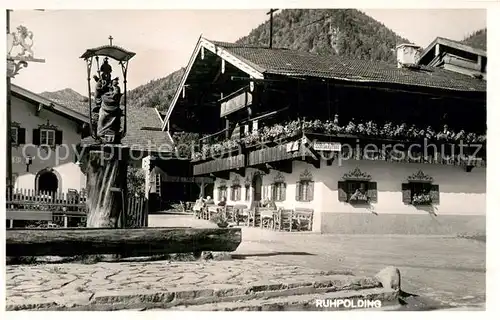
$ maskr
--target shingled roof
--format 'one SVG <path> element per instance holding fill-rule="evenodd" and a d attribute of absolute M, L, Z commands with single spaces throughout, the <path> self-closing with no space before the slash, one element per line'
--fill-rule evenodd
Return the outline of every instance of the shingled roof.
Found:
<path fill-rule="evenodd" d="M 167 132 L 161 131 L 162 121 L 157 111 L 153 108 L 134 108 L 129 106 L 127 114 L 127 133 L 125 137 L 122 141 L 122 144 L 129 146 L 134 150 L 156 152 L 167 151 L 169 146 L 172 146 L 172 141 Z M 55 99 L 53 101 L 88 117 L 88 110 L 89 106 L 87 102 L 79 101 L 66 101 Z M 83 143 L 87 142 L 91 144 L 92 140 L 91 136 L 82 140 Z"/>
<path fill-rule="evenodd" d="M 243 62 L 265 75 L 278 75 L 304 77 L 312 77 L 327 78 L 358 82 L 371 82 L 435 88 L 458 91 L 467 91 L 486 92 L 486 81 L 438 68 L 423 66 L 419 69 L 398 68 L 395 64 L 377 61 L 355 60 L 332 55 L 318 55 L 313 53 L 279 48 L 271 48 L 248 45 L 220 42 L 207 40 L 216 46 L 222 48 Z"/>

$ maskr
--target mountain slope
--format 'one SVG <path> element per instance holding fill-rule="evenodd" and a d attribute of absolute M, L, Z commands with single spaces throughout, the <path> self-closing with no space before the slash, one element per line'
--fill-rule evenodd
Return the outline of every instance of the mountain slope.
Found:
<path fill-rule="evenodd" d="M 396 58 L 394 51 L 397 44 L 411 42 L 406 39 L 402 38 L 379 22 L 358 10 L 350 9 L 287 9 L 280 12 L 273 20 L 273 47 L 279 47 L 311 52 L 321 54 L 337 54 L 349 58 L 395 62 Z M 237 43 L 251 44 L 269 46 L 269 20 L 258 27 L 251 31 L 249 35 L 238 40 Z"/>
<path fill-rule="evenodd" d="M 86 97 L 75 91 L 69 88 L 65 88 L 67 89 L 64 89 L 52 92 L 47 92 L 47 91 L 40 93 L 40 95 L 46 98 L 51 100 L 72 101 L 79 101 L 88 102 L 88 97 Z"/>
<path fill-rule="evenodd" d="M 464 39 L 462 42 L 463 43 L 472 47 L 484 50 L 486 51 L 487 49 L 487 28 L 476 31 Z"/>
<path fill-rule="evenodd" d="M 402 38 L 379 22 L 357 10 L 336 9 L 322 10 L 291 9 L 282 11 L 273 18 L 274 47 L 282 47 L 313 52 L 320 54 L 337 54 L 348 57 L 354 58 L 395 62 L 396 57 L 394 51 L 397 44 L 410 42 L 406 39 Z M 165 110 L 169 105 L 177 87 L 181 80 L 184 72 L 184 67 L 163 78 L 152 81 L 131 91 L 129 95 L 130 105 L 136 107 L 156 107 L 160 110 Z M 257 44 L 267 46 L 269 42 L 269 22 L 265 22 L 253 30 L 246 36 L 236 41 L 240 43 Z"/>
<path fill-rule="evenodd" d="M 157 80 L 153 80 L 130 91 L 127 96 L 129 106 L 140 108 L 145 107 L 157 107 L 159 110 L 163 110 L 167 109 L 184 74 L 185 68 L 181 68 L 165 77 Z"/>

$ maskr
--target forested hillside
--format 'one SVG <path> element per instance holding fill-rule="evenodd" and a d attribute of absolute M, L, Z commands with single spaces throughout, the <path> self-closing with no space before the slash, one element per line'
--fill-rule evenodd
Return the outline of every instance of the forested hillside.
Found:
<path fill-rule="evenodd" d="M 475 48 L 481 49 L 486 51 L 487 49 L 487 28 L 476 31 L 466 38 L 461 42 Z"/>
<path fill-rule="evenodd" d="M 288 9 L 280 12 L 273 20 L 273 46 L 312 52 L 320 54 L 336 54 L 351 58 L 395 62 L 396 58 L 394 51 L 397 44 L 410 42 L 409 40 L 402 38 L 379 22 L 358 10 L 350 9 L 326 9 L 322 10 L 310 9 Z M 269 20 L 251 31 L 249 35 L 239 39 L 238 43 L 269 45 Z"/>

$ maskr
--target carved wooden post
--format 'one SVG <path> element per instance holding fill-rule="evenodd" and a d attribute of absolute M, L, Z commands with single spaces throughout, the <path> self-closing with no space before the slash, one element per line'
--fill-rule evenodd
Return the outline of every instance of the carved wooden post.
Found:
<path fill-rule="evenodd" d="M 90 151 L 87 166 L 87 179 L 88 201 L 89 213 L 87 219 L 87 227 L 99 228 L 108 227 L 117 228 L 124 227 L 125 223 L 126 210 L 127 184 L 128 149 L 115 146 L 110 150 L 94 150 Z"/>

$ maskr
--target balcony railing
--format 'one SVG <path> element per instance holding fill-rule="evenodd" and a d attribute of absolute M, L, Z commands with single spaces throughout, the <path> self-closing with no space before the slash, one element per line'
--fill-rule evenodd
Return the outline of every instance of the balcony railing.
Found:
<path fill-rule="evenodd" d="M 429 126 L 425 129 L 418 128 L 414 125 L 385 123 L 384 125 L 379 125 L 371 121 L 360 123 L 350 122 L 344 125 L 339 125 L 337 121 L 319 121 L 296 120 L 285 123 L 261 128 L 255 132 L 248 133 L 240 137 L 225 138 L 225 130 L 215 134 L 209 138 L 219 137 L 212 140 L 218 142 L 210 143 L 205 139 L 200 152 L 194 154 L 193 161 L 210 161 L 211 167 L 200 171 L 220 170 L 231 165 L 220 162 L 214 162 L 213 159 L 242 153 L 248 156 L 248 165 L 252 165 L 296 158 L 296 153 L 304 154 L 303 145 L 299 144 L 300 150 L 288 150 L 287 143 L 296 141 L 303 135 L 320 142 L 332 141 L 332 137 L 339 142 L 359 141 L 381 143 L 390 142 L 394 147 L 394 143 L 402 143 L 405 147 L 415 142 L 424 146 L 434 143 L 438 146 L 443 144 L 445 148 L 449 145 L 462 144 L 465 148 L 464 154 L 458 154 L 458 147 L 451 156 L 445 156 L 447 152 L 429 156 L 422 154 L 421 158 L 410 155 L 406 158 L 393 161 L 436 163 L 459 165 L 473 162 L 472 166 L 485 166 L 485 160 L 479 155 L 471 162 L 467 149 L 467 145 L 474 144 L 485 146 L 486 140 L 486 135 L 463 131 L 454 131 L 444 124 L 442 130 L 435 130 Z M 394 153 L 377 150 L 377 152 L 371 151 L 372 156 L 371 160 L 382 160 L 389 161 L 394 157 Z M 344 145 L 341 150 L 332 150 L 339 151 L 341 156 L 345 157 Z M 364 159 L 364 155 L 353 155 L 357 159 Z M 316 150 L 316 143 L 309 147 Z"/>

